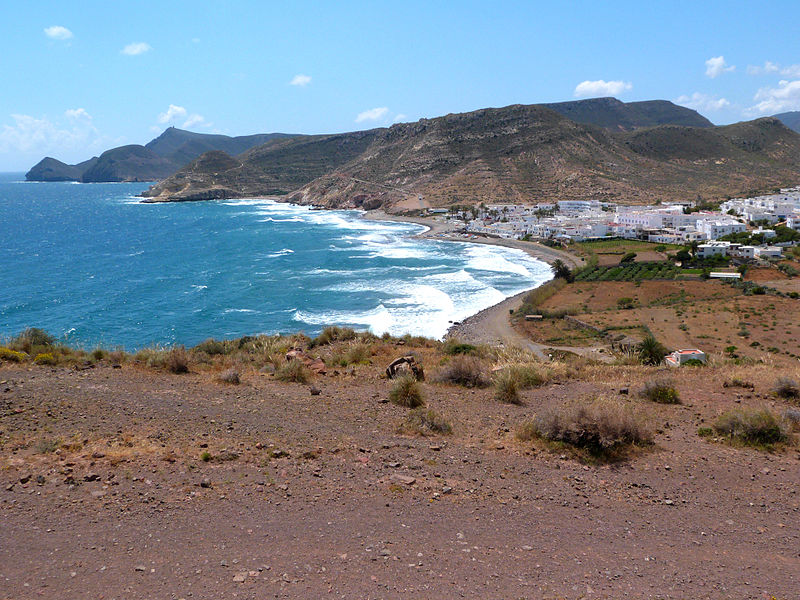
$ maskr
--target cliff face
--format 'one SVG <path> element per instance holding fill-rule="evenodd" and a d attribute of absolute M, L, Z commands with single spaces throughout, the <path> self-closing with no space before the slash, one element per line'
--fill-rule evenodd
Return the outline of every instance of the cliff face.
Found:
<path fill-rule="evenodd" d="M 594 198 L 631 204 L 700 196 L 714 198 L 797 182 L 800 172 L 800 137 L 775 119 L 765 119 L 723 127 L 665 125 L 622 131 L 579 123 L 541 105 L 519 105 L 452 115 L 363 132 L 326 136 L 306 136 L 285 140 L 273 140 L 238 156 L 226 169 L 210 167 L 208 159 L 202 157 L 145 194 L 159 201 L 202 199 L 214 194 L 228 194 L 233 197 L 286 194 L 289 201 L 335 207 L 383 208 L 399 211 L 431 206 L 488 202 L 527 202 L 544 200 Z"/>

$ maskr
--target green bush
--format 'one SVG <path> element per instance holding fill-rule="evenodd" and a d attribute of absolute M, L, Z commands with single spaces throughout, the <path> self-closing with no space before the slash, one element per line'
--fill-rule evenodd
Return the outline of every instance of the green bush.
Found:
<path fill-rule="evenodd" d="M 648 334 L 638 346 L 637 349 L 640 359 L 643 364 L 656 366 L 661 363 L 668 352 L 667 348 L 660 343 L 656 339 L 652 334 Z"/>
<path fill-rule="evenodd" d="M 680 404 L 680 397 L 672 381 L 663 379 L 647 382 L 641 392 L 641 396 L 653 402 L 664 404 Z"/>
<path fill-rule="evenodd" d="M 225 342 L 209 338 L 198 344 L 193 349 L 194 351 L 203 352 L 211 356 L 216 355 L 221 355 L 226 354 L 226 346 Z"/>
<path fill-rule="evenodd" d="M 449 339 L 444 344 L 442 349 L 445 354 L 450 355 L 454 355 L 465 354 L 463 355 L 473 354 L 477 351 L 477 347 L 473 345 L 454 339 Z"/>
<path fill-rule="evenodd" d="M 714 424 L 714 429 L 718 434 L 726 436 L 731 441 L 753 446 L 769 449 L 776 444 L 788 441 L 789 437 L 788 428 L 779 418 L 767 409 L 737 409 L 729 411 L 721 415 Z"/>
<path fill-rule="evenodd" d="M 296 383 L 307 383 L 311 377 L 311 371 L 300 361 L 296 359 L 292 359 L 276 370 L 275 378 L 280 381 Z"/>
<path fill-rule="evenodd" d="M 421 387 L 414 377 L 410 376 L 404 376 L 395 380 L 392 388 L 390 391 L 389 398 L 391 402 L 397 405 L 409 408 L 416 408 L 424 405 L 424 401 L 422 395 Z"/>
<path fill-rule="evenodd" d="M 434 411 L 421 408 L 416 408 L 408 413 L 398 429 L 400 433 L 425 436 L 433 434 L 451 434 L 452 428 L 446 419 Z"/>

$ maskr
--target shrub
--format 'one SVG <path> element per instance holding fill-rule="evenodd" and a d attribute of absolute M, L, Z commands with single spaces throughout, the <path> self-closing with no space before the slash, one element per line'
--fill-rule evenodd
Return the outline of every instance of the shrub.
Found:
<path fill-rule="evenodd" d="M 433 434 L 451 434 L 452 428 L 445 418 L 434 411 L 429 409 L 417 408 L 408 413 L 406 417 L 397 430 L 401 433 L 413 434 L 425 436 Z"/>
<path fill-rule="evenodd" d="M 352 364 L 367 363 L 372 354 L 370 345 L 366 343 L 361 342 L 350 345 L 342 357 L 346 365 Z"/>
<path fill-rule="evenodd" d="M 0 347 L 0 361 L 4 360 L 5 361 L 19 363 L 25 361 L 28 357 L 25 353 L 16 351 L 5 347 Z"/>
<path fill-rule="evenodd" d="M 424 401 L 422 396 L 421 387 L 414 377 L 408 376 L 404 376 L 395 380 L 395 382 L 390 392 L 389 397 L 390 401 L 397 405 L 412 408 L 416 408 L 424 405 Z"/>
<path fill-rule="evenodd" d="M 311 377 L 311 372 L 302 362 L 296 359 L 292 359 L 278 368 L 275 374 L 275 378 L 281 381 L 297 383 L 307 383 Z"/>
<path fill-rule="evenodd" d="M 495 398 L 501 402 L 509 404 L 522 404 L 519 394 L 520 387 L 518 378 L 512 370 L 508 369 L 503 369 L 496 374 L 494 378 Z"/>
<path fill-rule="evenodd" d="M 638 346 L 637 349 L 642 363 L 648 365 L 657 365 L 661 363 L 668 352 L 665 346 L 658 342 L 652 334 L 648 334 Z"/>
<path fill-rule="evenodd" d="M 97 348 L 91 352 L 91 356 L 95 361 L 99 361 L 104 359 L 107 355 L 106 351 L 101 348 Z"/>
<path fill-rule="evenodd" d="M 224 341 L 220 341 L 210 338 L 198 344 L 193 349 L 194 351 L 203 352 L 211 356 L 226 354 L 226 345 Z"/>
<path fill-rule="evenodd" d="M 452 359 L 443 367 L 439 371 L 434 377 L 434 381 L 442 383 L 449 383 L 459 385 L 466 387 L 484 387 L 489 384 L 489 380 L 486 374 L 486 370 L 482 361 L 474 357 L 461 355 L 457 355 Z"/>
<path fill-rule="evenodd" d="M 785 413 L 783 415 L 785 421 L 790 424 L 795 429 L 800 428 L 800 409 L 790 408 L 783 412 Z"/>
<path fill-rule="evenodd" d="M 634 413 L 631 407 L 619 401 L 599 398 L 588 403 L 574 402 L 546 410 L 537 416 L 534 421 L 525 425 L 518 433 L 518 437 L 523 440 L 538 437 L 553 442 L 561 442 L 586 451 L 593 455 L 611 457 L 618 451 L 630 446 L 649 444 L 652 440 L 652 433 L 638 414 Z"/>
<path fill-rule="evenodd" d="M 170 349 L 167 353 L 165 364 L 166 369 L 173 373 L 178 374 L 189 373 L 188 355 L 184 346 L 178 346 Z"/>
<path fill-rule="evenodd" d="M 57 364 L 58 362 L 57 358 L 51 353 L 41 353 L 36 355 L 33 362 L 39 365 L 48 365 L 53 366 Z"/>
<path fill-rule="evenodd" d="M 331 326 L 323 329 L 319 336 L 313 339 L 308 343 L 308 347 L 311 348 L 318 346 L 325 345 L 338 341 L 347 341 L 355 339 L 357 337 L 357 333 L 351 328 L 335 326 Z"/>
<path fill-rule="evenodd" d="M 729 411 L 721 415 L 714 424 L 714 429 L 717 433 L 728 437 L 730 441 L 769 449 L 774 445 L 788 440 L 789 436 L 786 426 L 771 412 L 765 408 L 759 409 L 737 409 Z"/>
<path fill-rule="evenodd" d="M 754 385 L 752 382 L 744 380 L 738 377 L 733 377 L 732 379 L 728 380 L 723 383 L 723 387 L 727 388 L 730 387 L 736 387 L 746 389 L 754 390 Z"/>
<path fill-rule="evenodd" d="M 200 457 L 203 462 L 208 462 L 210 461 L 212 457 L 210 453 L 211 452 L 205 451 L 201 453 Z"/>
<path fill-rule="evenodd" d="M 442 349 L 445 354 L 451 355 L 455 355 L 464 354 L 462 355 L 474 354 L 477 350 L 476 346 L 454 339 L 449 339 L 444 344 Z"/>
<path fill-rule="evenodd" d="M 623 309 L 630 309 L 634 308 L 635 304 L 635 300 L 630 297 L 620 297 L 617 301 L 618 308 Z"/>
<path fill-rule="evenodd" d="M 217 381 L 228 384 L 237 385 L 240 383 L 240 376 L 238 371 L 231 368 L 219 374 L 217 378 Z"/>
<path fill-rule="evenodd" d="M 786 399 L 795 399 L 800 398 L 800 388 L 795 380 L 789 377 L 784 376 L 777 379 L 774 390 L 779 397 Z"/>
<path fill-rule="evenodd" d="M 53 346 L 55 342 L 55 338 L 43 330 L 38 328 L 28 328 L 13 338 L 9 344 L 10 349 L 22 351 L 31 355 L 33 348 L 49 348 Z"/>
<path fill-rule="evenodd" d="M 641 396 L 653 402 L 664 404 L 680 404 L 680 397 L 672 381 L 664 379 L 647 382 L 644 387 L 640 392 Z"/>

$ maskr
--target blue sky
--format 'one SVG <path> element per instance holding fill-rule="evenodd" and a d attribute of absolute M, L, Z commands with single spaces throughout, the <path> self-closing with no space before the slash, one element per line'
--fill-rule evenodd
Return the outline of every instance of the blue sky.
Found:
<path fill-rule="evenodd" d="M 319 133 L 356 130 L 487 107 L 613 95 L 625 101 L 667 99 L 693 107 L 719 125 L 800 108 L 800 45 L 793 35 L 800 8 L 797 2 L 483 2 L 197 2 L 105 2 L 3 2 L 0 42 L 0 171 L 26 170 L 46 154 L 73 163 L 124 143 L 146 143 L 168 126 L 235 135 L 263 132 Z"/>

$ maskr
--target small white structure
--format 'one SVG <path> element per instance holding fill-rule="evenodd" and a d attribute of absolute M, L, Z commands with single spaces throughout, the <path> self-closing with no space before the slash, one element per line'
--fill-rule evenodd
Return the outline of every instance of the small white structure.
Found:
<path fill-rule="evenodd" d="M 737 272 L 712 272 L 709 274 L 709 278 L 714 279 L 741 279 L 741 274 Z"/>
<path fill-rule="evenodd" d="M 698 349 L 679 349 L 667 355 L 665 359 L 666 364 L 671 367 L 678 367 L 690 360 L 697 360 L 706 365 L 706 354 Z"/>

